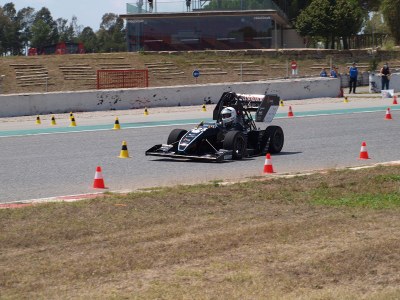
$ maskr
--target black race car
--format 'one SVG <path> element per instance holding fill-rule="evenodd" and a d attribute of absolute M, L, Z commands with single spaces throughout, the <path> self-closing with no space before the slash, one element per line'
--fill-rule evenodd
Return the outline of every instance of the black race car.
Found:
<path fill-rule="evenodd" d="M 279 153 L 282 149 L 284 142 L 284 135 L 280 126 L 268 126 L 264 129 L 257 128 L 256 122 L 271 123 L 278 109 L 280 98 L 276 95 L 259 95 L 237 94 L 233 92 L 224 92 L 212 113 L 214 122 L 202 122 L 194 128 L 188 131 L 183 129 L 176 129 L 172 130 L 167 139 L 167 144 L 159 144 L 152 147 L 144 153 L 147 155 L 177 158 L 220 162 L 232 159 L 240 160 L 244 157 L 263 155 L 267 153 Z M 234 122 L 230 124 L 224 121 L 229 120 L 229 112 L 237 115 Z M 251 113 L 256 111 L 254 120 Z"/>

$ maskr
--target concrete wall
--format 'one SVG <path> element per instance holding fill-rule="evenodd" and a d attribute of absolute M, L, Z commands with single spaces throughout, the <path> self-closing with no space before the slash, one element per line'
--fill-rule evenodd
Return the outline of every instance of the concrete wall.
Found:
<path fill-rule="evenodd" d="M 0 117 L 4 117 L 56 113 L 63 113 L 83 111 L 98 111 L 141 108 L 146 107 L 201 105 L 206 101 L 217 102 L 224 91 L 253 94 L 278 94 L 283 100 L 292 100 L 320 97 L 335 97 L 339 94 L 340 86 L 340 80 L 327 78 L 304 78 L 302 79 L 293 79 L 236 83 L 231 83 L 183 86 L 129 89 L 104 90 L 32 94 L 0 95 Z"/>
<path fill-rule="evenodd" d="M 377 74 L 370 74 L 369 79 L 369 90 L 372 94 L 374 92 L 379 93 L 381 90 L 382 85 L 381 82 L 381 77 Z M 400 73 L 392 73 L 389 84 L 389 89 L 393 89 L 395 93 L 400 92 Z"/>

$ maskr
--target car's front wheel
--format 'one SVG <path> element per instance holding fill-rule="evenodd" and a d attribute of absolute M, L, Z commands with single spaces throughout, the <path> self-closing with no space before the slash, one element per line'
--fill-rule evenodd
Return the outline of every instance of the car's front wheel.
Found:
<path fill-rule="evenodd" d="M 243 133 L 239 131 L 229 131 L 225 136 L 223 143 L 223 148 L 227 150 L 232 150 L 232 155 L 233 159 L 239 160 L 243 158 L 245 156 L 246 146 L 246 141 L 245 137 Z"/>
<path fill-rule="evenodd" d="M 173 129 L 170 133 L 167 140 L 167 144 L 172 145 L 173 145 L 173 149 L 175 149 L 175 151 L 178 147 L 178 144 L 180 140 L 187 132 L 187 130 L 181 129 Z"/>

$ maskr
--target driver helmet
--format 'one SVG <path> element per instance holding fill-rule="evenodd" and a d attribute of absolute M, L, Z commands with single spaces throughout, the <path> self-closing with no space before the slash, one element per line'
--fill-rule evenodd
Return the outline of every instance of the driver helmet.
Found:
<path fill-rule="evenodd" d="M 221 111 L 222 121 L 223 126 L 231 126 L 235 124 L 236 122 L 236 120 L 237 114 L 235 109 L 231 107 L 226 107 Z"/>

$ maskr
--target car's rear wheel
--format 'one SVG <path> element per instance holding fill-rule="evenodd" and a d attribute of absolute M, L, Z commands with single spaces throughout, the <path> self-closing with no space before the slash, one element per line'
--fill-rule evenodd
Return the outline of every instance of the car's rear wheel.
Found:
<path fill-rule="evenodd" d="M 239 160 L 243 158 L 245 156 L 246 146 L 246 141 L 245 137 L 243 133 L 239 131 L 229 131 L 225 136 L 223 143 L 223 148 L 227 150 L 232 150 L 232 155 L 233 159 Z"/>
<path fill-rule="evenodd" d="M 267 142 L 269 138 L 269 140 L 267 152 L 272 153 L 270 154 L 282 152 L 280 151 L 282 150 L 284 143 L 284 134 L 282 128 L 278 126 L 270 126 L 266 128 L 263 139 L 265 138 Z"/>
<path fill-rule="evenodd" d="M 172 145 L 173 145 L 173 149 L 175 149 L 176 150 L 178 146 L 178 143 L 183 136 L 187 133 L 187 130 L 181 129 L 173 129 L 170 133 L 167 140 L 167 144 Z"/>

